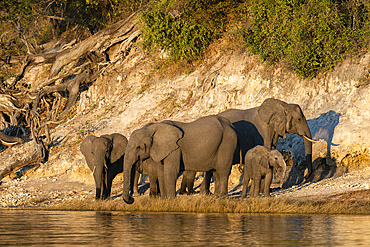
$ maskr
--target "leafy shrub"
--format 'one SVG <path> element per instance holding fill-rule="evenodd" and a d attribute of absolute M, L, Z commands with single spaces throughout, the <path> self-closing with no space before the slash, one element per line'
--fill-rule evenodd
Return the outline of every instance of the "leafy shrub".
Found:
<path fill-rule="evenodd" d="M 146 50 L 157 49 L 162 50 L 168 54 L 172 60 L 185 60 L 189 61 L 197 58 L 212 41 L 220 37 L 222 33 L 227 30 L 228 18 L 230 14 L 241 1 L 235 0 L 164 0 L 160 1 L 153 1 L 152 6 L 141 14 L 142 33 L 143 35 L 143 45 Z"/>
<path fill-rule="evenodd" d="M 353 52 L 366 44 L 366 26 L 369 22 L 368 17 L 369 9 L 368 5 L 360 4 L 357 0 L 357 5 L 351 1 L 319 0 L 251 0 L 248 4 L 248 10 L 251 16 L 250 27 L 245 30 L 244 37 L 248 48 L 252 53 L 259 54 L 262 59 L 271 63 L 284 62 L 299 75 L 307 77 L 313 77 L 318 73 L 329 69 L 336 65 L 343 57 Z"/>

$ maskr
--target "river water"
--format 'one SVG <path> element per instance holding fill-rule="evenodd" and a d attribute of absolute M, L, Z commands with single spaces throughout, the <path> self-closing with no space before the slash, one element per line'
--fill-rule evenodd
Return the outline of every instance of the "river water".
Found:
<path fill-rule="evenodd" d="M 77 245 L 92 246 L 249 246 L 264 245 L 287 246 L 370 246 L 370 216 L 326 215 L 288 215 L 266 214 L 220 214 L 166 213 L 142 213 L 138 212 L 130 213 L 125 212 L 55 211 L 11 210 L 0 210 L 0 246 L 30 245 L 39 246 L 73 246 Z"/>

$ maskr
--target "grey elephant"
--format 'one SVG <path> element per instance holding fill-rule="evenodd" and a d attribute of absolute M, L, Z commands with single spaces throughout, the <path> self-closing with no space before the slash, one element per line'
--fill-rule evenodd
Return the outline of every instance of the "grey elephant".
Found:
<path fill-rule="evenodd" d="M 187 123 L 172 121 L 166 121 L 148 124 L 142 128 L 134 131 L 131 135 L 127 146 L 127 150 L 124 159 L 124 175 L 123 198 L 126 203 L 133 203 L 134 199 L 129 195 L 129 184 L 131 171 L 135 163 L 151 158 L 156 164 L 160 164 L 159 173 L 163 178 L 164 187 L 160 185 L 161 196 L 173 198 L 176 196 L 176 181 L 179 172 L 184 170 L 195 171 L 206 171 L 213 170 L 217 179 L 216 186 L 216 194 L 223 195 L 227 195 L 228 189 L 228 179 L 231 169 L 233 156 L 237 143 L 237 135 L 229 120 L 219 116 L 213 115 L 204 117 L 192 122 Z"/>
<path fill-rule="evenodd" d="M 159 194 L 160 194 L 160 186 L 159 184 L 163 185 L 163 182 L 159 183 L 160 179 L 162 179 L 161 174 L 162 174 L 161 170 L 162 166 L 161 163 L 156 163 L 150 158 L 143 161 L 137 162 L 135 165 L 135 176 L 133 181 L 131 181 L 131 184 L 133 184 L 133 188 L 130 188 L 130 191 L 133 191 L 133 195 L 141 195 L 139 194 L 138 183 L 140 178 L 140 174 L 148 175 L 150 184 L 150 190 L 149 195 L 151 196 L 155 196 Z"/>
<path fill-rule="evenodd" d="M 276 147 L 279 137 L 285 138 L 287 133 L 300 135 L 303 138 L 305 147 L 305 157 L 308 170 L 307 179 L 312 173 L 312 144 L 311 133 L 304 115 L 299 105 L 295 104 L 289 104 L 278 99 L 268 98 L 258 107 L 245 110 L 234 109 L 230 109 L 220 113 L 218 115 L 227 118 L 234 126 L 239 139 L 239 143 L 233 164 L 244 164 L 243 158 L 248 150 L 258 145 L 264 146 L 267 148 L 272 148 Z M 208 171 L 202 184 L 201 191 L 205 193 L 209 193 L 209 186 L 212 174 L 212 173 Z M 184 183 L 188 183 L 188 181 L 184 181 Z"/>
<path fill-rule="evenodd" d="M 243 183 L 242 198 L 246 198 L 247 190 L 250 179 L 252 180 L 250 191 L 251 197 L 256 197 L 259 195 L 262 178 L 264 178 L 264 191 L 263 191 L 265 198 L 270 196 L 269 188 L 270 190 L 271 181 L 273 177 L 273 170 L 274 168 L 283 170 L 282 174 L 285 175 L 286 169 L 286 164 L 282 155 L 277 149 L 270 149 L 263 146 L 258 145 L 247 152 L 245 156 L 244 174 Z"/>
<path fill-rule="evenodd" d="M 96 190 L 96 199 L 106 199 L 110 197 L 112 182 L 116 175 L 123 172 L 123 159 L 128 141 L 126 137 L 118 133 L 112 133 L 114 134 L 103 135 L 99 137 L 92 135 L 86 137 L 81 144 L 80 149 L 86 160 L 88 166 L 93 173 Z"/>

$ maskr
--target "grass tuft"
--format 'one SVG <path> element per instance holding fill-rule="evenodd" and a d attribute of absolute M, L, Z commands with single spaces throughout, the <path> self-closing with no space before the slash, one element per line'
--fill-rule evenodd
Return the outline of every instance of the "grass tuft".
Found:
<path fill-rule="evenodd" d="M 276 213 L 299 214 L 345 214 L 370 215 L 370 207 L 369 203 L 353 202 L 321 201 L 310 201 L 294 200 L 271 198 L 248 198 L 244 199 L 220 198 L 213 196 L 207 196 L 197 195 L 195 196 L 179 196 L 175 199 L 155 198 L 150 198 L 146 196 L 135 198 L 135 202 L 129 206 L 120 198 L 104 201 L 96 201 L 92 199 L 74 199 L 63 202 L 57 205 L 50 205 L 43 209 L 50 210 L 62 210 L 85 211 L 130 211 L 153 212 L 180 212 L 203 213 Z"/>

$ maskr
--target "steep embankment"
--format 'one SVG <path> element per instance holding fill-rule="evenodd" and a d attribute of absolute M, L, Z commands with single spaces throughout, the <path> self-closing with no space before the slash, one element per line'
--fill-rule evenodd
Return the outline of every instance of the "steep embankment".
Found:
<path fill-rule="evenodd" d="M 315 195 L 320 186 L 314 182 L 331 181 L 333 190 L 322 190 L 325 195 L 338 193 L 333 189 L 339 187 L 334 178 L 346 172 L 366 168 L 370 163 L 369 144 L 370 121 L 369 75 L 370 53 L 356 60 L 346 61 L 332 72 L 312 80 L 299 78 L 281 67 L 271 67 L 261 62 L 258 57 L 245 54 L 224 55 L 221 49 L 216 49 L 211 57 L 194 72 L 170 78 L 152 72 L 152 61 L 138 50 L 106 72 L 86 91 L 82 92 L 75 114 L 67 121 L 54 128 L 51 133 L 55 146 L 51 151 L 49 160 L 35 171 L 31 170 L 19 180 L 4 179 L 1 189 L 1 206 L 19 205 L 25 203 L 44 203 L 76 196 L 93 197 L 94 191 L 93 179 L 79 150 L 80 143 L 87 134 L 99 135 L 115 132 L 119 132 L 129 137 L 131 132 L 149 122 L 170 119 L 184 121 L 191 121 L 208 114 L 216 114 L 226 109 L 233 108 L 244 109 L 260 105 L 265 99 L 271 97 L 300 105 L 307 119 L 312 133 L 312 138 L 321 141 L 313 145 L 313 162 L 316 170 L 314 180 L 309 183 L 273 193 L 277 196 L 297 195 L 301 188 L 311 189 L 312 193 L 308 192 L 300 196 Z M 288 134 L 286 139 L 279 141 L 278 149 L 291 152 L 293 167 L 287 171 L 295 174 L 289 183 L 290 186 L 303 181 L 304 165 L 300 163 L 304 160 L 304 147 L 302 137 Z M 33 152 L 32 146 L 27 144 L 10 148 L 0 154 L 2 160 L 1 169 L 11 162 Z M 348 190 L 368 189 L 370 175 L 367 168 L 356 181 L 356 186 L 348 185 Z M 45 74 L 46 67 L 37 67 L 22 80 L 32 80 L 39 79 L 38 74 Z M 238 185 L 240 173 L 236 166 L 230 180 L 230 190 Z M 120 195 L 122 180 L 120 175 L 115 181 L 113 195 Z M 342 179 L 338 183 L 347 183 Z M 242 189 L 238 186 L 234 192 Z M 197 184 L 202 180 L 198 179 Z"/>

